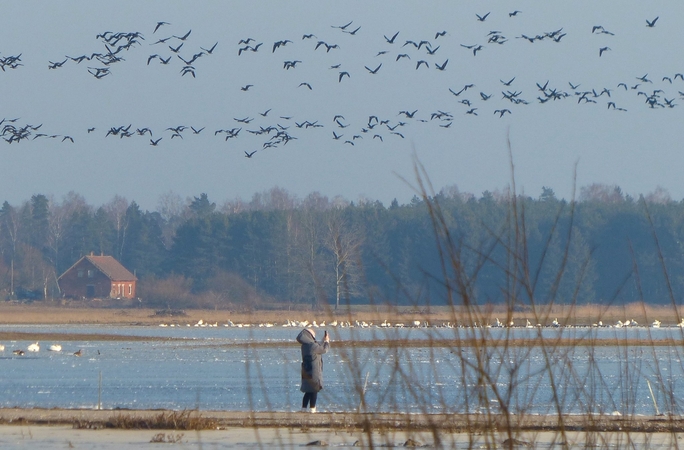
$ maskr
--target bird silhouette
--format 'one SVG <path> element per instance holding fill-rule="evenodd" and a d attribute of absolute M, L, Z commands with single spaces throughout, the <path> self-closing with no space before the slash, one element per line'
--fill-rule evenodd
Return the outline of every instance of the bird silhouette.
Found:
<path fill-rule="evenodd" d="M 409 55 L 407 54 L 400 54 L 396 57 L 395 61 L 397 61 L 402 58 L 406 58 L 411 59 Z"/>
<path fill-rule="evenodd" d="M 337 28 L 343 30 L 344 30 L 348 27 L 354 22 L 352 21 L 350 21 L 350 22 L 344 25 L 340 26 L 330 26 L 333 28 Z"/>
<path fill-rule="evenodd" d="M 645 26 L 652 28 L 654 27 L 659 18 L 659 16 L 656 17 L 656 18 L 651 21 L 647 20 L 646 21 L 647 25 Z"/>
<path fill-rule="evenodd" d="M 245 155 L 245 157 L 249 158 L 253 158 L 252 157 L 257 151 L 255 150 L 253 151 L 248 153 L 247 151 L 244 151 Z"/>
<path fill-rule="evenodd" d="M 442 65 L 435 63 L 435 68 L 441 71 L 444 71 L 449 60 L 447 58 Z"/>
<path fill-rule="evenodd" d="M 172 36 L 182 41 L 185 41 L 188 37 L 191 34 L 192 30 L 190 30 L 183 36 Z"/>
<path fill-rule="evenodd" d="M 399 33 L 399 31 L 398 31 L 391 37 L 393 38 L 389 38 L 385 35 L 383 35 L 388 44 L 393 44 L 395 40 Z"/>
<path fill-rule="evenodd" d="M 426 68 L 429 68 L 428 62 L 423 60 L 419 60 L 416 64 L 415 70 L 416 68 L 416 70 L 422 65 L 420 64 L 424 64 Z"/>
<path fill-rule="evenodd" d="M 276 50 L 277 49 L 283 46 L 285 46 L 289 43 L 292 43 L 292 41 L 285 39 L 287 40 L 283 40 L 277 41 L 273 44 L 272 51 L 273 54 Z"/>
<path fill-rule="evenodd" d="M 490 11 L 482 16 L 476 14 L 477 20 L 481 22 L 484 22 L 490 14 Z"/>
<path fill-rule="evenodd" d="M 382 64 L 382 63 L 379 65 L 374 69 L 370 69 L 369 67 L 365 66 L 364 66 L 369 72 L 369 73 L 373 74 L 377 74 L 378 70 L 381 68 Z"/>
<path fill-rule="evenodd" d="M 153 146 L 157 146 L 162 139 L 161 137 L 156 140 L 150 139 L 150 145 Z"/>
<path fill-rule="evenodd" d="M 208 54 L 212 54 L 218 43 L 217 41 L 210 49 L 206 49 L 202 47 L 199 48 L 202 50 Z"/>
<path fill-rule="evenodd" d="M 161 26 L 166 25 L 170 25 L 170 23 L 162 21 L 159 22 L 158 21 L 153 32 L 153 34 L 156 33 L 156 32 Z"/>
<path fill-rule="evenodd" d="M 512 79 L 506 82 L 505 82 L 502 80 L 499 81 L 505 86 L 510 86 L 511 84 L 515 79 L 515 77 L 512 78 Z"/>
<path fill-rule="evenodd" d="M 254 86 L 252 84 L 248 84 L 240 88 L 243 91 L 247 91 L 252 87 Z"/>
<path fill-rule="evenodd" d="M 601 57 L 604 52 L 607 51 L 611 50 L 609 46 L 608 48 L 607 46 L 605 47 L 601 47 L 599 50 L 599 57 Z"/>
<path fill-rule="evenodd" d="M 446 31 L 436 32 L 434 39 L 436 40 L 439 37 L 444 37 L 447 33 Z"/>
<path fill-rule="evenodd" d="M 349 78 L 350 78 L 350 74 L 348 72 L 344 71 L 343 71 L 339 73 L 338 83 L 339 82 L 341 82 L 343 77 L 346 76 Z"/>
<path fill-rule="evenodd" d="M 513 17 L 518 15 L 516 14 L 519 14 L 523 11 L 516 10 L 514 11 L 509 13 L 509 17 Z"/>
<path fill-rule="evenodd" d="M 48 68 L 51 69 L 56 69 L 62 67 L 68 60 L 68 58 L 61 62 L 55 62 L 49 61 L 49 65 Z"/>
<path fill-rule="evenodd" d="M 309 90 L 312 90 L 312 88 L 310 84 L 306 82 L 301 82 L 303 83 L 300 83 L 298 87 L 299 87 L 303 86 L 308 87 Z"/>

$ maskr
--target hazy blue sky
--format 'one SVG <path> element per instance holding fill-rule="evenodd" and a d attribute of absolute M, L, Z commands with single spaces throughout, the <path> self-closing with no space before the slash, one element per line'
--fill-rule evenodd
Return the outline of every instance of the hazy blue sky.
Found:
<path fill-rule="evenodd" d="M 44 124 L 28 138 L 12 144 L 1 142 L 0 197 L 16 204 L 38 192 L 59 198 L 73 189 L 93 204 L 105 203 L 117 193 L 153 210 L 160 195 L 171 190 L 183 196 L 205 193 L 218 202 L 280 186 L 301 197 L 315 190 L 329 196 L 408 201 L 414 193 L 400 177 L 413 179 L 412 155 L 415 151 L 437 188 L 451 184 L 472 193 L 504 188 L 511 182 L 506 136 L 510 134 L 518 188 L 536 197 L 546 185 L 568 198 L 576 162 L 578 187 L 593 183 L 616 184 L 632 195 L 651 192 L 661 185 L 676 199 L 684 197 L 682 178 L 684 81 L 673 76 L 684 71 L 682 54 L 684 7 L 677 2 L 514 1 L 472 2 L 357 1 L 339 2 L 222 1 L 182 2 L 165 0 L 140 2 L 34 1 L 6 3 L 0 14 L 0 58 L 21 55 L 21 66 L 0 72 L 1 118 L 19 118 L 15 126 Z M 98 33 L 141 32 L 145 39 L 116 55 L 126 59 L 108 66 L 99 61 L 67 62 L 60 68 L 48 69 L 49 63 L 106 50 Z M 273 148 L 261 148 L 274 134 L 254 135 L 247 131 L 280 124 L 294 140 Z M 168 47 L 184 43 L 178 54 L 187 59 L 219 42 L 212 54 L 199 57 L 193 64 L 196 77 L 180 75 L 184 64 Z M 160 145 L 150 146 L 150 136 L 105 136 L 110 127 L 129 126 L 134 129 L 149 127 Z M 541 104 L 539 87 L 548 81 L 547 92 L 569 93 L 567 97 Z M 256 53 L 248 50 L 238 57 L 239 40 L 250 37 L 263 44 Z M 547 38 L 532 43 L 520 37 L 542 35 L 562 29 L 559 43 Z M 657 102 L 671 101 L 678 106 L 649 108 L 645 100 L 658 88 Z M 187 128 L 178 139 L 165 129 L 181 125 L 205 129 L 198 135 Z M 600 91 L 610 88 L 612 97 L 588 95 L 578 103 L 576 92 Z M 502 92 L 513 91 L 530 104 L 515 104 L 503 98 Z M 226 140 L 217 130 L 243 127 L 237 138 Z M 433 56 L 405 41 L 429 41 Z M 109 67 L 111 74 L 97 80 L 88 70 Z M 437 110 L 452 114 L 453 120 L 430 119 Z M 193 30 L 184 42 L 176 38 L 152 46 L 157 39 L 184 35 Z M 369 115 L 390 122 L 367 128 Z M 339 45 L 338 49 L 314 49 L 318 41 Z M 487 43 L 491 31 L 497 31 L 503 44 Z M 273 42 L 287 39 L 293 42 L 272 52 Z M 354 21 L 345 31 L 359 29 L 354 36 L 335 27 Z M 462 45 L 483 45 L 476 56 Z M 148 56 L 173 57 L 167 66 Z M 476 85 L 456 97 L 448 90 L 459 91 L 467 84 Z M 283 69 L 284 61 L 302 61 L 290 70 Z M 296 128 L 306 120 L 324 127 Z M 238 124 L 233 118 L 255 118 L 250 124 Z M 591 32 L 598 24 L 612 34 Z M 402 110 L 417 112 L 412 119 L 398 113 Z M 60 137 L 33 139 L 38 132 Z M 627 111 L 608 109 L 609 100 Z M 365 69 L 383 64 L 375 75 Z M 501 119 L 494 110 L 510 109 Z M 158 21 L 170 22 L 154 33 Z M 444 72 L 435 68 L 449 59 Z M 340 70 L 350 74 L 338 82 Z M 645 25 L 658 16 L 654 28 Z M 394 45 L 385 41 L 397 33 Z M 490 12 L 484 23 L 476 18 Z M 516 77 L 508 88 L 501 83 Z M 637 80 L 646 74 L 651 83 Z M 599 57 L 599 48 L 610 47 Z"/>

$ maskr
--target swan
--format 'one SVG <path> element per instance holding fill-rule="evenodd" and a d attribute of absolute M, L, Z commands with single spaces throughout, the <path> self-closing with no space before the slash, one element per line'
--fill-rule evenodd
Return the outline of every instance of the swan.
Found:
<path fill-rule="evenodd" d="M 57 352 L 61 352 L 62 350 L 62 346 L 59 344 L 53 344 L 49 346 L 49 351 Z"/>
<path fill-rule="evenodd" d="M 652 324 L 652 327 L 655 328 L 660 328 L 661 322 L 659 320 L 655 319 Z"/>
<path fill-rule="evenodd" d="M 28 349 L 29 352 L 39 352 L 40 348 L 39 344 L 37 341 L 36 343 L 30 344 L 27 349 Z"/>
<path fill-rule="evenodd" d="M 526 323 L 526 328 L 533 328 L 533 326 L 528 319 Z"/>
<path fill-rule="evenodd" d="M 558 322 L 557 318 L 555 318 L 552 323 L 553 326 L 557 328 L 558 327 L 560 327 L 560 323 Z"/>
<path fill-rule="evenodd" d="M 5 346 L 1 344 L 0 345 L 0 352 L 4 352 L 5 348 Z"/>

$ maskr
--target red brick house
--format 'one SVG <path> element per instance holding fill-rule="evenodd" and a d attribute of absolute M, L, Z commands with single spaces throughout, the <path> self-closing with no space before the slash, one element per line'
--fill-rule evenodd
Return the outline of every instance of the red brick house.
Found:
<path fill-rule="evenodd" d="M 95 256 L 91 255 L 83 257 L 61 275 L 58 279 L 58 284 L 63 296 L 67 297 L 84 298 L 135 298 L 137 277 L 111 256 Z"/>

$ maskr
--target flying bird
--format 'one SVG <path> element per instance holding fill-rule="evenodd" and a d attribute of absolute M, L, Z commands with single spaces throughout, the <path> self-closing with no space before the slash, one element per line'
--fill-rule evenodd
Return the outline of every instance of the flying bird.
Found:
<path fill-rule="evenodd" d="M 192 30 L 190 30 L 183 36 L 172 36 L 182 41 L 185 41 L 190 34 Z"/>
<path fill-rule="evenodd" d="M 312 90 L 312 88 L 310 84 L 306 82 L 301 82 L 303 83 L 300 83 L 298 87 L 304 86 L 309 88 L 309 90 Z"/>
<path fill-rule="evenodd" d="M 153 32 L 153 34 L 156 33 L 156 32 L 161 26 L 166 25 L 170 25 L 170 23 L 162 21 L 159 22 L 158 21 Z"/>
<path fill-rule="evenodd" d="M 387 42 L 387 43 L 392 44 L 393 44 L 395 40 L 399 33 L 399 31 L 392 36 L 392 38 L 389 38 L 385 35 L 383 35 Z"/>
<path fill-rule="evenodd" d="M 350 78 L 350 74 L 348 72 L 344 71 L 343 71 L 339 73 L 338 83 L 339 81 L 340 83 L 342 79 L 345 75 L 349 78 Z"/>
<path fill-rule="evenodd" d="M 370 69 L 369 67 L 365 66 L 364 67 L 372 74 L 376 74 L 381 67 L 382 65 L 382 63 L 374 69 Z"/>
<path fill-rule="evenodd" d="M 646 20 L 647 25 L 645 26 L 652 28 L 654 27 L 656 23 L 659 18 L 659 16 L 652 20 L 653 21 Z"/>
<path fill-rule="evenodd" d="M 476 14 L 477 20 L 481 22 L 484 22 L 490 14 L 490 12 L 489 12 L 481 16 L 478 14 Z"/>
<path fill-rule="evenodd" d="M 245 157 L 249 158 L 253 158 L 252 157 L 256 152 L 256 150 L 253 151 L 249 153 L 246 151 L 244 151 L 245 155 Z"/>
<path fill-rule="evenodd" d="M 344 30 L 354 22 L 352 21 L 350 21 L 350 22 L 344 25 L 340 26 L 330 26 L 333 28 L 337 28 L 343 30 Z"/>
<path fill-rule="evenodd" d="M 601 47 L 599 50 L 599 57 L 601 57 L 604 52 L 607 51 L 611 50 L 609 46 L 608 48 L 607 46 L 605 47 Z"/>
<path fill-rule="evenodd" d="M 448 59 L 440 66 L 439 64 L 435 63 L 436 70 L 437 69 L 441 71 L 444 71 L 449 60 Z"/>
<path fill-rule="evenodd" d="M 153 146 L 157 146 L 162 139 L 161 137 L 156 140 L 150 139 L 150 145 Z"/>
<path fill-rule="evenodd" d="M 437 39 L 438 37 L 442 37 L 446 35 L 448 33 L 445 31 L 440 31 L 442 32 L 437 32 L 435 35 L 434 39 Z"/>
<path fill-rule="evenodd" d="M 248 84 L 240 88 L 243 91 L 247 91 L 252 87 L 254 86 L 252 84 Z"/>
<path fill-rule="evenodd" d="M 199 48 L 202 50 L 208 54 L 212 54 L 218 43 L 217 41 L 210 49 L 206 49 L 202 47 Z"/>

